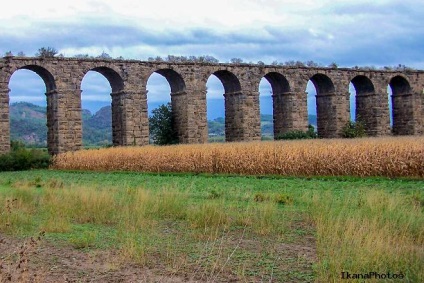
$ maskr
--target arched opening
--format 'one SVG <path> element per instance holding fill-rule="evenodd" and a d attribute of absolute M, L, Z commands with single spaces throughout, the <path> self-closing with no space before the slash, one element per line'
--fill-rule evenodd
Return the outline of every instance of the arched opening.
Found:
<path fill-rule="evenodd" d="M 392 133 L 395 135 L 410 135 L 414 134 L 413 113 L 413 97 L 411 94 L 411 88 L 409 83 L 404 77 L 400 76 L 395 76 L 390 80 L 388 88 L 388 95 L 392 97 L 389 100 L 389 110 L 391 113 L 392 119 L 391 117 Z"/>
<path fill-rule="evenodd" d="M 23 142 L 26 146 L 47 148 L 50 153 L 56 152 L 55 136 L 53 126 L 54 120 L 52 108 L 52 102 L 49 94 L 55 91 L 56 88 L 54 79 L 50 72 L 41 67 L 32 65 L 22 67 L 13 73 L 9 80 L 8 85 L 10 90 L 9 95 L 9 123 L 7 131 L 9 134 L 10 139 L 7 143 L 11 140 L 15 140 Z"/>
<path fill-rule="evenodd" d="M 317 128 L 317 132 L 320 137 L 330 138 L 338 136 L 337 119 L 335 110 L 334 103 L 335 90 L 334 85 L 329 77 L 323 74 L 316 74 L 310 78 L 310 80 L 315 88 L 316 96 L 316 106 Z M 308 92 L 308 85 L 307 90 Z"/>
<path fill-rule="evenodd" d="M 388 102 L 389 116 L 390 131 L 392 134 L 393 130 L 393 115 L 392 98 L 392 94 L 393 96 L 392 90 L 389 84 L 387 87 L 387 98 Z"/>
<path fill-rule="evenodd" d="M 282 74 L 275 72 L 270 72 L 262 78 L 260 86 L 260 102 L 262 122 L 261 121 L 262 134 L 264 137 L 264 132 L 268 133 L 269 130 L 272 130 L 272 134 L 267 136 L 274 138 L 287 132 L 292 130 L 293 122 L 291 104 L 292 97 L 291 96 L 289 82 Z M 271 119 L 262 119 L 268 117 L 264 115 L 268 113 L 271 112 Z M 265 91 L 261 90 L 261 85 L 265 83 Z M 267 131 L 266 127 L 271 128 Z M 264 96 L 261 95 L 265 92 Z"/>
<path fill-rule="evenodd" d="M 106 76 L 97 71 L 92 70 L 87 72 L 83 78 L 81 85 L 82 129 L 82 141 L 84 147 L 88 147 L 107 146 L 113 144 L 112 137 L 112 102 L 110 94 L 112 93 L 111 85 Z"/>
<path fill-rule="evenodd" d="M 376 112 L 379 110 L 374 106 L 376 105 L 375 96 L 375 89 L 373 84 L 369 78 L 363 75 L 359 75 L 354 77 L 349 84 L 350 100 L 350 105 L 351 121 L 362 123 L 368 135 L 378 135 L 379 133 L 378 127 L 381 123 L 376 116 Z"/>
<path fill-rule="evenodd" d="M 356 112 L 357 102 L 357 93 L 355 88 L 351 81 L 349 84 L 349 99 L 350 121 L 355 122 L 356 122 L 357 118 L 356 116 L 357 110 Z"/>
<path fill-rule="evenodd" d="M 167 107 L 170 102 L 171 107 L 173 123 L 172 127 L 176 137 L 169 142 L 175 143 L 173 142 L 186 143 L 187 141 L 187 117 L 183 114 L 187 112 L 186 94 L 185 90 L 186 88 L 185 83 L 180 74 L 171 69 L 160 69 L 151 74 L 147 82 L 146 87 L 148 92 L 147 101 L 149 117 L 153 116 L 153 111 L 163 105 Z M 149 134 L 149 142 L 153 143 L 152 135 Z M 152 131 L 149 126 L 149 133 L 153 132 Z"/>
<path fill-rule="evenodd" d="M 228 71 L 224 70 L 220 70 L 215 72 L 210 76 L 215 76 L 219 79 L 224 89 L 225 120 L 224 118 L 225 126 L 225 141 L 237 141 L 242 139 L 243 133 L 243 129 L 241 120 L 243 115 L 240 101 L 242 95 L 241 92 L 241 86 L 239 81 L 237 77 L 232 73 Z"/>
<path fill-rule="evenodd" d="M 307 84 L 306 90 L 307 96 L 307 104 L 308 120 L 308 124 L 313 126 L 316 132 L 317 130 L 317 111 L 316 94 L 317 92 L 315 87 L 311 80 L 309 80 Z"/>
<path fill-rule="evenodd" d="M 274 140 L 274 129 L 273 106 L 273 95 L 272 86 L 268 79 L 264 77 L 260 80 L 259 89 L 259 102 L 260 110 L 261 132 L 261 140 Z"/>
<path fill-rule="evenodd" d="M 206 86 L 207 93 L 206 96 L 207 126 L 208 128 L 208 142 L 225 142 L 225 102 L 223 94 L 225 93 L 224 87 L 220 80 L 214 75 L 210 75 L 207 81 Z"/>
<path fill-rule="evenodd" d="M 122 145 L 122 112 L 120 108 L 120 101 L 123 89 L 123 80 L 117 72 L 107 67 L 98 67 L 88 70 L 81 82 L 82 96 L 82 104 L 83 108 L 88 105 L 88 97 L 99 100 L 103 100 L 103 104 L 107 104 L 106 91 L 112 96 L 111 108 L 100 108 L 99 117 L 95 117 L 89 122 L 83 122 L 88 113 L 82 112 L 83 128 L 83 144 L 86 146 L 93 143 L 97 146 L 102 145 L 108 145 L 110 141 L 110 130 L 112 134 L 111 140 L 113 145 Z M 108 81 L 109 86 L 106 85 Z"/>

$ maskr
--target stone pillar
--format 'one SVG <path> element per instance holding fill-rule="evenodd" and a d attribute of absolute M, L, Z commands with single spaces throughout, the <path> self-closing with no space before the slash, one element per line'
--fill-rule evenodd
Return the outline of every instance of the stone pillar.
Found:
<path fill-rule="evenodd" d="M 418 128 L 417 134 L 422 135 L 424 135 L 424 89 L 422 93 L 417 93 L 416 96 L 416 105 L 419 105 L 420 107 L 419 115 L 416 117 Z"/>
<path fill-rule="evenodd" d="M 235 93 L 224 93 L 225 105 L 225 140 L 229 142 L 238 141 L 243 141 L 243 134 L 244 134 L 242 125 L 243 121 L 242 120 L 243 116 L 240 107 L 240 102 L 242 94 L 239 92 Z"/>
<path fill-rule="evenodd" d="M 121 91 L 117 92 L 110 93 L 112 100 L 111 104 L 112 120 L 112 144 L 115 146 L 120 146 L 124 145 L 123 133 L 125 126 L 126 115 L 125 110 L 125 93 Z"/>
<path fill-rule="evenodd" d="M 345 94 L 331 93 L 323 93 L 316 96 L 317 110 L 317 121 L 318 133 L 319 137 L 324 138 L 337 138 L 342 136 L 342 130 L 343 128 L 349 120 L 349 105 L 348 101 L 349 93 Z"/>
<path fill-rule="evenodd" d="M 177 133 L 179 143 L 184 144 L 190 143 L 189 124 L 188 126 L 189 118 L 188 110 L 193 107 L 189 107 L 188 98 L 188 94 L 184 91 L 180 92 L 175 92 L 171 93 L 171 100 L 172 110 L 174 122 L 174 128 Z"/>
<path fill-rule="evenodd" d="M 56 90 L 51 91 L 46 93 L 47 103 L 46 113 L 47 123 L 47 145 L 49 154 L 53 155 L 59 153 L 63 151 L 63 149 L 60 145 L 59 130 L 59 109 L 58 94 Z"/>
<path fill-rule="evenodd" d="M 58 154 L 63 152 L 79 150 L 82 146 L 82 129 L 81 106 L 81 90 L 61 89 L 59 90 L 53 90 L 47 93 L 46 92 L 47 100 L 47 125 L 48 131 L 47 136 L 48 150 L 51 155 Z"/>
<path fill-rule="evenodd" d="M 72 89 L 66 92 L 65 108 L 65 112 L 67 124 L 67 134 L 65 143 L 66 151 L 76 151 L 82 149 L 82 116 L 81 95 L 82 91 L 79 89 Z"/>
<path fill-rule="evenodd" d="M 286 93 L 273 94 L 273 110 L 274 132 L 274 137 L 295 130 L 306 131 L 308 123 L 307 109 L 306 105 L 307 101 L 305 93 L 285 92 Z"/>
<path fill-rule="evenodd" d="M 149 129 L 147 107 L 147 90 L 140 90 L 138 91 L 120 91 L 111 93 L 112 101 L 112 140 L 114 146 L 143 145 L 147 145 L 149 142 Z"/>
<path fill-rule="evenodd" d="M 236 92 L 232 93 L 224 93 L 225 103 L 225 129 L 226 141 L 232 142 L 235 141 L 252 141 L 261 139 L 260 128 L 259 94 L 246 95 L 240 92 Z"/>
<path fill-rule="evenodd" d="M 0 86 L 0 142 L 0 154 L 2 154 L 6 153 L 10 151 L 10 132 L 9 109 L 9 91 L 7 83 L 1 83 Z"/>
<path fill-rule="evenodd" d="M 245 124 L 246 130 L 246 134 L 244 140 L 247 141 L 261 141 L 261 126 L 260 107 L 260 103 L 259 92 L 255 91 L 247 92 L 247 97 L 244 114 L 247 114 L 247 119 Z"/>
<path fill-rule="evenodd" d="M 389 117 L 387 96 L 386 94 L 368 93 L 364 93 L 358 94 L 357 92 L 356 97 L 356 121 L 363 123 L 367 136 L 381 136 L 390 134 L 390 124 Z"/>
<path fill-rule="evenodd" d="M 207 91 L 205 84 L 201 87 L 189 88 L 185 89 L 188 95 L 187 107 L 188 123 L 188 129 L 189 143 L 206 143 L 208 140 L 207 113 L 206 96 Z"/>
<path fill-rule="evenodd" d="M 141 89 L 137 91 L 130 94 L 133 99 L 131 104 L 132 106 L 131 111 L 132 123 L 129 124 L 130 127 L 127 132 L 127 136 L 129 137 L 129 141 L 133 141 L 135 145 L 141 146 L 149 144 L 149 122 L 148 117 L 147 94 L 147 89 Z"/>
<path fill-rule="evenodd" d="M 417 130 L 415 126 L 416 126 L 415 115 L 415 96 L 411 93 L 399 93 L 391 96 L 392 101 L 393 123 L 393 135 L 412 135 L 416 134 Z"/>

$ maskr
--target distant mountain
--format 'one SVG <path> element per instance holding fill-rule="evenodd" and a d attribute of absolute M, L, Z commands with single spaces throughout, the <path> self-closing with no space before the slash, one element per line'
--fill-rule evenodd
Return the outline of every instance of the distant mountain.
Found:
<path fill-rule="evenodd" d="M 20 140 L 24 142 L 29 145 L 43 146 L 47 146 L 47 137 L 46 114 L 46 108 L 29 103 L 25 102 L 18 102 L 10 105 L 10 120 L 11 136 L 11 140 Z"/>
<path fill-rule="evenodd" d="M 47 147 L 47 128 L 46 124 L 47 120 L 46 115 L 46 108 L 26 102 L 18 102 L 10 105 L 10 117 L 11 139 L 23 141 L 27 145 L 40 146 Z M 89 110 L 82 110 L 83 130 L 83 145 L 104 145 L 112 143 L 111 116 L 111 106 L 105 106 L 93 115 Z"/>
<path fill-rule="evenodd" d="M 105 145 L 112 144 L 112 112 L 110 106 L 103 107 L 93 115 L 87 115 L 86 114 L 85 118 L 83 113 L 83 145 Z M 90 114 L 92 114 L 87 110 L 83 110 L 88 112 Z"/>

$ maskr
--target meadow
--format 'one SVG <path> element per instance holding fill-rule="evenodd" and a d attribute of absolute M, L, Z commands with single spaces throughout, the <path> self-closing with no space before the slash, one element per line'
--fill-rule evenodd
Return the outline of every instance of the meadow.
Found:
<path fill-rule="evenodd" d="M 105 172 L 34 170 L 23 172 L 0 172 L 0 281 L 30 279 L 34 282 L 49 282 L 82 281 L 106 282 L 115 280 L 150 282 L 282 282 L 340 282 L 343 271 L 358 274 L 373 272 L 403 275 L 402 282 L 422 282 L 424 277 L 424 180 L 397 178 L 313 177 L 295 178 L 210 175 L 200 174 L 156 174 L 128 172 Z M 366 282 L 382 282 L 375 278 Z"/>

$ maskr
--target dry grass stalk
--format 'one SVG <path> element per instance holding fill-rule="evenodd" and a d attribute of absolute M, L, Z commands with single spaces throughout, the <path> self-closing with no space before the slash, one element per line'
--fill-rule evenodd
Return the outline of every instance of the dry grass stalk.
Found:
<path fill-rule="evenodd" d="M 368 138 L 349 140 L 341 139 L 238 143 L 189 145 L 130 147 L 120 147 L 104 149 L 86 150 L 61 154 L 55 157 L 53 168 L 68 170 L 120 171 L 157 172 L 175 172 L 210 173 L 256 175 L 313 176 L 337 176 L 346 175 L 355 176 L 416 177 L 420 178 L 424 177 L 424 137 L 385 137 L 383 138 Z"/>

